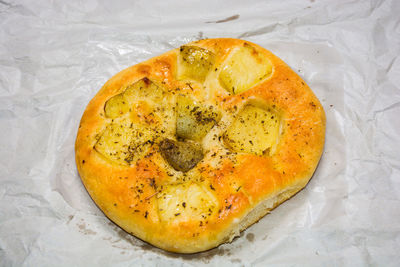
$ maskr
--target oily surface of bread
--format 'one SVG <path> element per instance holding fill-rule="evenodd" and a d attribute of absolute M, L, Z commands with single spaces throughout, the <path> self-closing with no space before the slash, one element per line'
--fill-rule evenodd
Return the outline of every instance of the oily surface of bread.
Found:
<path fill-rule="evenodd" d="M 322 154 L 325 132 L 325 115 L 321 104 L 306 83 L 280 59 L 262 47 L 246 41 L 235 39 L 206 39 L 191 43 L 121 71 L 109 80 L 89 103 L 82 117 L 76 141 L 76 163 L 82 180 L 91 197 L 106 216 L 128 232 L 158 247 L 172 252 L 189 253 L 203 251 L 230 241 L 242 231 L 304 187 L 312 176 Z"/>

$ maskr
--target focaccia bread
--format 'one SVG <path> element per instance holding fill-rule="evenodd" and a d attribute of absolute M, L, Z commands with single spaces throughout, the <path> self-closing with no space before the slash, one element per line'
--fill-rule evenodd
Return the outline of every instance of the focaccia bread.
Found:
<path fill-rule="evenodd" d="M 323 150 L 325 131 L 325 113 L 319 101 L 304 81 L 281 60 L 270 52 L 256 44 L 236 39 L 206 39 L 191 43 L 121 71 L 109 80 L 89 103 L 82 117 L 76 141 L 76 163 L 82 180 L 91 197 L 106 216 L 129 233 L 160 248 L 173 252 L 190 253 L 207 250 L 225 242 L 229 242 L 242 231 L 260 219 L 275 207 L 295 194 L 307 184 L 315 170 Z"/>

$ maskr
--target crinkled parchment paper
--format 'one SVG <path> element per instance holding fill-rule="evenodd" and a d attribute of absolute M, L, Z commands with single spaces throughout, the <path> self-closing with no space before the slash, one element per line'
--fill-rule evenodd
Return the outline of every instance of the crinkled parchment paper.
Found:
<path fill-rule="evenodd" d="M 400 266 L 400 57 L 400 1 L 325 1 L 321 0 L 257 1 L 200 1 L 193 3 L 182 1 L 99 1 L 24 1 L 0 0 L 0 266 L 191 266 L 207 264 L 225 266 Z M 94 204 L 81 183 L 74 161 L 74 143 L 80 118 L 88 102 L 108 79 L 124 68 L 165 52 L 187 42 L 206 37 L 230 37 L 246 39 L 267 48 L 287 62 L 309 85 L 321 101 L 327 114 L 326 147 L 317 171 L 305 189 L 244 232 L 240 238 L 207 252 L 186 256 L 164 252 L 128 235 L 108 220 Z"/>

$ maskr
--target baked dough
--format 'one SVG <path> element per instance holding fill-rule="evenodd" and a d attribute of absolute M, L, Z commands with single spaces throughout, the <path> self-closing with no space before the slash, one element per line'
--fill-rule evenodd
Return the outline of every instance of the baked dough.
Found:
<path fill-rule="evenodd" d="M 76 163 L 82 180 L 91 197 L 106 216 L 129 233 L 164 250 L 182 253 L 192 253 L 207 250 L 230 241 L 242 231 L 257 221 L 281 203 L 291 197 L 306 185 L 314 172 L 322 154 L 325 132 L 325 113 L 319 101 L 304 81 L 281 60 L 270 52 L 254 43 L 237 39 L 206 39 L 191 43 L 121 71 L 109 80 L 89 103 L 82 117 L 76 141 Z"/>

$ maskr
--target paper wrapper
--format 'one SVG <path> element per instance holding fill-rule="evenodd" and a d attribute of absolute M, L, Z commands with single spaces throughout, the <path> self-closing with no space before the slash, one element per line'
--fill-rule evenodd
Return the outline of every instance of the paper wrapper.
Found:
<path fill-rule="evenodd" d="M 177 1 L 15 1 L 3 0 L 0 4 L 0 266 L 191 266 L 209 263 L 215 266 L 364 266 L 400 266 L 400 89 L 400 1 L 390 1 L 200 1 L 196 3 Z M 327 117 L 326 144 L 322 159 L 312 179 L 306 188 L 248 229 L 232 242 L 207 252 L 189 255 L 167 253 L 130 236 L 107 219 L 90 198 L 80 180 L 74 161 L 74 143 L 80 119 L 87 104 L 106 81 L 120 70 L 194 40 L 207 38 L 232 37 L 252 41 L 272 51 L 294 69 L 309 85 L 324 105 Z"/>

